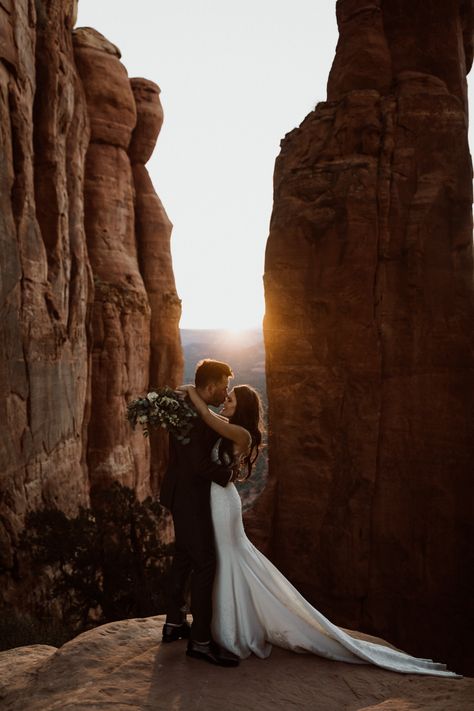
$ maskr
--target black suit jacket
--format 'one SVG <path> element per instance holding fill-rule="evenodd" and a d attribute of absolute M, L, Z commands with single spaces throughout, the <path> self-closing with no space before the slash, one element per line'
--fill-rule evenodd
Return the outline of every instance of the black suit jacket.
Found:
<path fill-rule="evenodd" d="M 231 467 L 211 461 L 211 451 L 219 436 L 216 432 L 207 426 L 201 418 L 196 417 L 190 435 L 190 443 L 183 445 L 170 434 L 169 441 L 169 463 L 161 486 L 160 497 L 160 503 L 174 513 L 182 515 L 191 515 L 196 514 L 202 516 L 210 515 L 210 488 L 213 481 L 222 486 L 226 486 L 231 476 Z"/>

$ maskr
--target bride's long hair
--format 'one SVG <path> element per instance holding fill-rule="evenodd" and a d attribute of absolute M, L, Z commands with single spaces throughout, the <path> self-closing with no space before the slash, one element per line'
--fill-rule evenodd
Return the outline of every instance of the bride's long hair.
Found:
<path fill-rule="evenodd" d="M 247 430 L 251 436 L 251 444 L 249 454 L 245 457 L 244 462 L 247 468 L 247 474 L 242 480 L 246 479 L 251 475 L 252 469 L 258 457 L 262 443 L 264 430 L 263 415 L 263 407 L 260 395 L 254 388 L 248 385 L 237 385 L 233 390 L 236 396 L 236 408 L 234 413 L 229 419 L 229 423 L 239 425 Z M 223 439 L 222 448 L 226 453 L 232 457 L 232 442 Z"/>

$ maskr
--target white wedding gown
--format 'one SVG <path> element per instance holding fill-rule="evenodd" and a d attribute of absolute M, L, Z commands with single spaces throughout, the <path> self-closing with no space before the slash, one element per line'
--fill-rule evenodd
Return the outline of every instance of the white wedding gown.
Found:
<path fill-rule="evenodd" d="M 263 659 L 269 655 L 273 644 L 295 652 L 310 652 L 329 659 L 358 664 L 369 663 L 395 672 L 436 675 L 447 677 L 457 677 L 454 673 L 447 671 L 445 665 L 418 658 L 372 642 L 355 639 L 332 623 L 307 602 L 269 560 L 254 547 L 247 537 L 243 526 L 240 495 L 234 485 L 229 483 L 225 488 L 213 483 L 211 487 L 211 508 L 216 542 L 217 568 L 214 586 L 212 632 L 214 639 L 221 645 L 241 658 L 246 658 L 252 653 Z"/>

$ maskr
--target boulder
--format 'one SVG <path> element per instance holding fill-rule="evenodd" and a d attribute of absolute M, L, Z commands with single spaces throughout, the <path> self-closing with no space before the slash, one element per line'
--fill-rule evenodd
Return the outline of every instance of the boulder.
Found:
<path fill-rule="evenodd" d="M 268 659 L 262 660 L 252 656 L 233 669 L 222 669 L 185 656 L 186 641 L 161 645 L 161 634 L 164 618 L 156 617 L 115 622 L 84 633 L 59 648 L 37 645 L 0 652 L 0 700 L 5 711 L 47 711 L 73 708 L 78 711 L 93 711 L 104 708 L 144 710 L 178 708 L 193 710 L 204 708 L 217 711 L 223 708 L 272 710 L 292 706 L 300 709 L 332 711 L 347 709 L 354 711 L 454 711 L 470 708 L 474 697 L 474 681 L 469 679 L 444 679 L 394 673 L 370 666 L 345 664 L 306 654 L 295 654 L 275 647 Z"/>

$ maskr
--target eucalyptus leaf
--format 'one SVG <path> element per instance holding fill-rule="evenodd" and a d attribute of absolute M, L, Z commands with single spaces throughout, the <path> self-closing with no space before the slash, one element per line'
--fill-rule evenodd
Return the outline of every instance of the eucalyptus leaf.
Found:
<path fill-rule="evenodd" d="M 169 387 L 165 387 L 149 391 L 146 397 L 141 397 L 128 403 L 126 416 L 133 429 L 138 422 L 141 426 L 145 437 L 149 435 L 148 427 L 165 429 L 179 441 L 187 445 L 190 441 L 189 434 L 193 426 L 193 419 L 197 417 L 196 413 L 185 400 Z"/>

